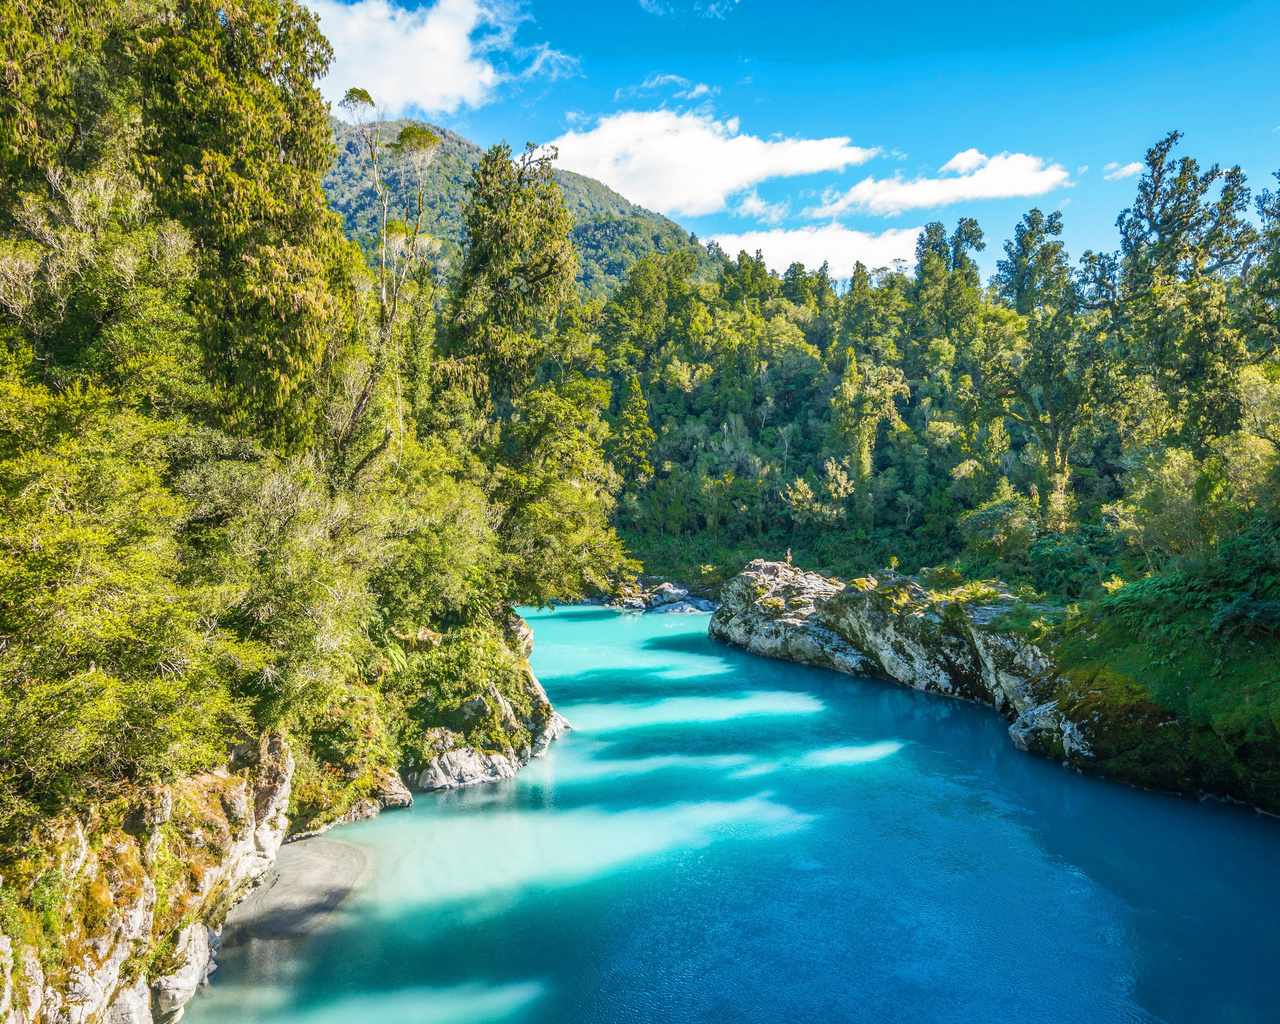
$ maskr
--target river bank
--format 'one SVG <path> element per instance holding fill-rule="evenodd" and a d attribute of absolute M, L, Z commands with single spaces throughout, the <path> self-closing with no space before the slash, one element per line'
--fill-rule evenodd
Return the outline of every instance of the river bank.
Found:
<path fill-rule="evenodd" d="M 1108 671 L 1107 652 L 1076 636 L 1070 644 L 1052 630 L 1027 628 L 1027 617 L 1052 611 L 1028 606 L 1005 588 L 903 576 L 890 570 L 845 584 L 782 562 L 756 560 L 723 588 L 721 606 L 709 623 L 709 635 L 767 657 L 824 666 L 846 674 L 890 679 L 910 688 L 988 704 L 1005 717 L 1014 746 L 1081 771 L 1147 788 L 1195 796 L 1211 796 L 1247 802 L 1268 813 L 1280 813 L 1280 792 L 1275 761 L 1259 751 L 1232 747 L 1213 725 L 1182 717 L 1136 680 Z"/>
<path fill-rule="evenodd" d="M 222 768 L 115 798 L 45 822 L 41 833 L 0 872 L 0 1021 L 4 1024 L 167 1024 L 177 1019 L 209 974 L 221 927 L 229 919 L 233 936 L 277 937 L 313 928 L 355 885 L 361 869 L 348 845 L 308 838 L 414 804 L 414 795 L 508 779 L 540 756 L 569 728 L 528 665 L 533 631 L 514 614 L 506 623 L 502 673 L 474 681 L 473 693 L 463 693 L 428 733 L 428 743 L 397 766 L 390 750 L 341 770 L 326 768 L 283 736 L 266 735 L 233 748 Z M 349 728 L 364 726 L 354 714 Z"/>
<path fill-rule="evenodd" d="M 1280 947 L 1279 825 L 1238 807 L 1181 800 L 1087 778 L 1012 749 L 1000 718 L 977 704 L 756 656 L 706 637 L 708 616 L 636 615 L 585 607 L 529 614 L 539 642 L 531 663 L 555 704 L 576 728 L 511 780 L 417 796 L 414 806 L 329 833 L 366 854 L 371 870 L 322 927 L 299 938 L 221 948 L 213 980 L 188 1007 L 185 1024 L 333 1024 L 345 1021 L 604 1024 L 625 1020 L 691 1024 L 720 1019 L 785 1024 L 798 1020 L 909 1020 L 914 1023 L 1133 1024 L 1271 1024 L 1277 1004 L 1270 967 Z"/>

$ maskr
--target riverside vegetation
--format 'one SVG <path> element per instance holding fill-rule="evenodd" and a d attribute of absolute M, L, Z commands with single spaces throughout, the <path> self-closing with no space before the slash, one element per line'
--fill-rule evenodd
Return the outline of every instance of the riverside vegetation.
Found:
<path fill-rule="evenodd" d="M 396 769 L 419 769 L 452 746 L 518 761 L 533 754 L 555 721 L 528 667 L 513 604 L 572 599 L 631 571 L 610 519 L 618 478 L 605 456 L 607 384 L 578 372 L 571 313 L 577 267 L 568 213 L 548 159 L 497 145 L 477 162 L 460 216 L 466 240 L 443 283 L 425 224 L 427 179 L 441 140 L 417 125 L 386 135 L 359 89 L 343 105 L 378 212 L 362 248 L 345 238 L 321 184 L 335 157 L 330 111 L 315 87 L 332 54 L 311 12 L 291 0 L 96 2 L 0 4 L 0 306 L 0 955 L 0 1020 L 140 1020 L 177 1014 L 208 962 L 203 922 L 216 923 L 240 886 L 265 872 L 285 831 L 312 830 L 373 802 L 404 800 Z"/>
<path fill-rule="evenodd" d="M 1022 596 L 1006 620 L 1067 657 L 1103 702 L 1149 700 L 1257 766 L 1280 758 L 1280 547 L 1278 525 L 1280 198 L 1262 192 L 1253 224 L 1243 174 L 1175 157 L 1173 134 L 1152 149 L 1135 205 L 1120 216 L 1122 251 L 1067 263 L 1057 214 L 1028 213 L 986 289 L 971 255 L 984 241 L 972 220 L 922 233 L 915 268 L 855 269 L 842 291 L 825 268 L 769 273 L 761 255 L 727 255 L 625 207 L 580 181 L 576 223 L 547 156 L 497 146 L 482 155 L 421 123 L 376 121 L 374 97 L 353 89 L 343 106 L 337 153 L 331 111 L 314 88 L 331 55 L 312 14 L 291 0 L 0 3 L 0 831 L 0 1018 L 100 1019 L 112 1003 L 172 1016 L 197 981 L 201 931 L 269 862 L 280 839 L 399 797 L 394 780 L 456 747 L 522 760 L 544 739 L 553 712 L 528 671 L 513 607 L 617 591 L 644 564 L 712 591 L 750 557 L 786 548 L 827 575 L 943 563 L 933 581 L 1000 576 Z"/>
<path fill-rule="evenodd" d="M 1122 248 L 1116 253 L 1086 252 L 1074 269 L 1060 240 L 1062 216 L 1032 209 L 1016 226 L 985 289 L 972 255 L 986 244 L 977 223 L 929 224 L 918 238 L 915 269 L 854 267 L 848 289 L 838 293 L 827 268 L 770 273 L 760 253 L 725 260 L 715 280 L 700 280 L 687 252 L 647 256 L 597 315 L 600 357 L 615 397 L 614 462 L 627 481 L 616 512 L 624 538 L 648 568 L 717 589 L 751 558 L 782 556 L 839 581 L 885 569 L 884 580 L 930 568 L 919 580 L 881 589 L 899 617 L 947 616 L 1000 592 L 1009 596 L 993 629 L 1049 658 L 1054 671 L 1036 691 L 1071 721 L 1100 716 L 1118 723 L 1093 769 L 1162 788 L 1229 795 L 1280 812 L 1280 197 L 1266 189 L 1254 201 L 1240 168 L 1205 167 L 1175 151 L 1180 137 L 1172 132 L 1149 150 L 1135 202 L 1117 218 Z M 865 666 L 895 677 L 864 643 Z M 977 649 L 967 626 L 950 638 Z M 986 693 L 984 684 L 942 692 Z"/>

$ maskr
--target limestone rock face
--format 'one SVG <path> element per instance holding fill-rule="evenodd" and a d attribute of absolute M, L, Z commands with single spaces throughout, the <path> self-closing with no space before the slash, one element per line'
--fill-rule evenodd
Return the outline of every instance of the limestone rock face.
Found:
<path fill-rule="evenodd" d="M 408 777 L 409 784 L 422 791 L 433 791 L 450 789 L 513 778 L 517 771 L 517 764 L 505 754 L 488 753 L 469 747 L 462 747 L 434 757 L 422 771 Z"/>
<path fill-rule="evenodd" d="M 267 872 L 283 840 L 294 762 L 286 746 L 276 738 L 233 751 L 233 768 L 193 777 L 155 791 L 123 828 L 108 832 L 91 846 L 75 820 L 57 843 L 54 863 L 71 884 L 94 893 L 99 906 L 93 929 L 81 935 L 83 952 L 66 966 L 65 981 L 50 983 L 32 949 L 0 936 L 0 1022 L 10 1024 L 144 1024 L 176 1019 L 209 970 L 210 943 L 205 921 L 217 921 L 239 893 Z M 166 841 L 179 844 L 168 852 L 176 856 L 191 848 L 201 851 L 186 879 L 169 887 L 165 905 L 158 909 L 155 876 L 159 852 Z M 151 979 L 134 973 L 150 951 L 172 935 L 174 953 L 163 958 L 167 973 Z M 174 789 L 180 788 L 191 817 L 175 815 Z M 174 935 L 172 929 L 182 920 L 193 920 Z"/>
<path fill-rule="evenodd" d="M 993 631 L 984 627 L 1013 596 L 998 595 L 994 604 L 974 605 L 955 600 L 937 600 L 915 579 L 887 571 L 846 585 L 783 563 L 756 560 L 723 588 L 721 606 L 711 620 L 708 634 L 764 656 L 824 666 L 849 674 L 887 678 L 916 689 L 990 704 L 1012 723 L 1009 734 L 1020 749 L 1041 753 L 1085 770 L 1092 766 L 1094 739 L 1091 718 L 1073 719 L 1053 658 L 1018 634 Z"/>
<path fill-rule="evenodd" d="M 528 659 L 534 649 L 534 636 L 533 629 L 524 618 L 514 613 L 510 613 L 505 620 L 504 630 L 508 647 L 521 658 Z"/>
<path fill-rule="evenodd" d="M 545 755 L 551 743 L 571 728 L 569 722 L 558 712 L 553 711 L 550 718 L 540 732 L 535 734 L 531 753 L 533 758 L 541 757 Z"/>
<path fill-rule="evenodd" d="M 521 722 L 532 736 L 532 746 L 528 752 L 522 752 L 521 762 L 527 763 L 530 758 L 544 756 L 551 742 L 557 739 L 571 728 L 567 720 L 554 709 L 543 688 L 531 669 L 526 669 L 525 689 L 530 699 L 532 709 L 530 715 Z"/>
<path fill-rule="evenodd" d="M 139 977 L 133 985 L 118 989 L 114 1001 L 104 1017 L 104 1024 L 155 1024 L 151 1006 L 151 993 L 145 978 Z"/>
<path fill-rule="evenodd" d="M 722 589 L 720 606 L 709 623 L 709 634 L 763 656 L 824 666 L 853 675 L 875 674 L 873 663 L 854 647 L 814 617 L 816 603 L 828 599 L 840 591 L 840 586 L 815 573 L 809 573 L 786 564 L 756 560 Z"/>
<path fill-rule="evenodd" d="M 182 963 L 175 971 L 152 980 L 152 988 L 156 1008 L 161 1021 L 173 1020 L 192 997 L 203 982 L 207 980 L 212 950 L 209 931 L 203 923 L 196 923 L 185 927 L 178 935 L 174 953 Z"/>

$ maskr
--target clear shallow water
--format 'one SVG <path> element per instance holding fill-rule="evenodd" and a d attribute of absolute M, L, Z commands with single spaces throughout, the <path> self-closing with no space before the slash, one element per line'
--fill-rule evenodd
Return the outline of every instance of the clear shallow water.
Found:
<path fill-rule="evenodd" d="M 213 984 L 189 1005 L 186 1020 L 209 1024 L 420 1024 L 630 1022 L 939 1022 L 1243 1024 L 1280 1021 L 1280 822 L 1241 808 L 1205 805 L 1085 778 L 1016 751 L 994 711 L 889 685 L 760 659 L 708 641 L 705 616 L 624 616 L 596 608 L 528 614 L 537 635 L 533 666 L 574 730 L 510 783 L 418 798 L 415 808 L 330 833 L 365 850 L 373 863 L 366 882 L 319 932 L 298 940 L 254 943 L 221 952 Z"/>

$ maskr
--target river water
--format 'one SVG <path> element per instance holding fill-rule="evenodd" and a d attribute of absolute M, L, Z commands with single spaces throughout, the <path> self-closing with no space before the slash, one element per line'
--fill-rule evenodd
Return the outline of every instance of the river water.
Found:
<path fill-rule="evenodd" d="M 213 983 L 189 1005 L 186 1020 L 214 1024 L 471 1024 L 475 1022 L 876 1022 L 1270 1024 L 1280 1021 L 1280 822 L 1242 808 L 1192 802 L 1086 778 L 1015 750 L 994 711 L 889 684 L 761 659 L 707 640 L 707 616 L 623 615 L 599 608 L 528 613 L 538 643 L 532 662 L 553 701 L 576 728 L 513 781 L 417 799 L 416 807 L 329 833 L 366 851 L 371 865 L 364 883 L 321 929 L 301 939 L 254 943 L 221 952 Z"/>

